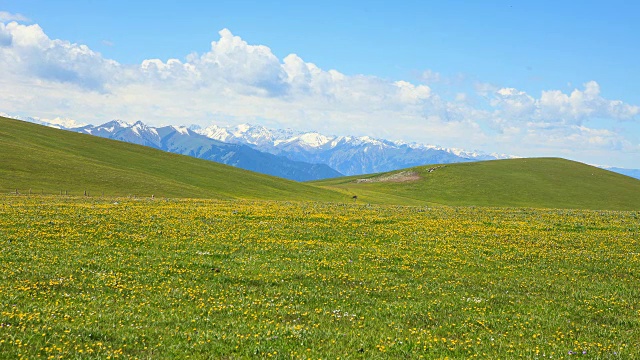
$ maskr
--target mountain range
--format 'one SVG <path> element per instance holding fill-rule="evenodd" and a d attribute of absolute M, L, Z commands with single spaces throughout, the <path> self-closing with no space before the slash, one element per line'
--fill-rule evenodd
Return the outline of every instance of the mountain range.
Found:
<path fill-rule="evenodd" d="M 191 127 L 197 132 L 210 138 L 229 143 L 244 144 L 261 151 L 286 157 L 292 160 L 314 163 L 325 164 L 345 175 L 358 175 L 390 171 L 404 168 L 429 164 L 438 164 L 511 158 L 511 156 L 495 154 L 486 154 L 413 143 L 396 142 L 382 139 L 377 139 L 366 136 L 329 136 L 314 132 L 296 132 L 292 130 L 274 130 L 258 125 L 244 124 L 232 127 L 222 127 L 215 125 L 203 129 L 196 127 Z"/>
<path fill-rule="evenodd" d="M 257 150 L 247 145 L 226 143 L 205 136 L 185 127 L 172 126 L 156 127 L 148 126 L 140 121 L 132 124 L 121 121 L 116 120 L 97 126 L 89 125 L 68 130 L 151 147 L 169 152 L 176 153 L 213 161 L 256 172 L 299 181 L 303 181 L 343 176 L 342 174 L 323 164 L 314 164 L 292 160 Z"/>
<path fill-rule="evenodd" d="M 71 131 L 148 146 L 166 151 L 213 161 L 257 172 L 298 181 L 304 181 L 383 172 L 428 164 L 441 164 L 500 159 L 517 158 L 506 154 L 489 154 L 415 143 L 410 143 L 373 138 L 366 136 L 330 136 L 314 132 L 301 132 L 288 129 L 272 129 L 259 125 L 243 124 L 235 126 L 222 126 L 214 125 L 204 128 L 195 125 L 154 127 L 139 121 L 132 124 L 117 119 L 100 125 L 73 126 L 72 122 L 51 123 L 35 118 L 23 118 L 23 120 Z M 603 167 L 609 170 L 640 179 L 640 170 Z"/>
<path fill-rule="evenodd" d="M 116 120 L 97 126 L 89 125 L 68 130 L 149 146 L 166 151 L 214 161 L 262 173 L 299 181 L 314 180 L 351 175 L 356 175 L 382 172 L 427 164 L 437 164 L 499 159 L 507 156 L 489 155 L 417 144 L 402 143 L 368 137 L 342 136 L 328 136 L 315 132 L 296 132 L 292 130 L 276 130 L 257 125 L 244 124 L 232 127 L 222 127 L 214 125 L 206 128 L 177 126 L 151 127 L 139 121 L 133 124 Z"/>

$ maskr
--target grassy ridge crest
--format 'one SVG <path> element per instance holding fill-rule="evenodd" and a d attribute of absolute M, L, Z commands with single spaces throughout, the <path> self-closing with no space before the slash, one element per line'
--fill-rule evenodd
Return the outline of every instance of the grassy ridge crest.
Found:
<path fill-rule="evenodd" d="M 417 205 L 430 204 L 438 204 L 460 206 L 480 206 L 593 209 L 632 210 L 640 209 L 640 180 L 577 162 L 558 158 L 524 158 L 441 165 L 428 165 L 386 173 L 361 176 L 355 176 L 314 182 L 314 184 L 327 188 L 354 194 L 364 201 L 379 203 L 401 203 Z"/>

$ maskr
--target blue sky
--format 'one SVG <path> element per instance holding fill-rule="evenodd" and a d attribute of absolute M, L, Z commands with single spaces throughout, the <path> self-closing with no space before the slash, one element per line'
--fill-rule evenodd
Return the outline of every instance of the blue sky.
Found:
<path fill-rule="evenodd" d="M 316 3 L 295 1 L 217 1 L 213 2 L 123 1 L 0 1 L 0 14 L 5 40 L 0 59 L 9 73 L 0 82 L 0 112 L 13 115 L 71 119 L 79 122 L 100 123 L 116 118 L 153 124 L 199 124 L 248 122 L 337 134 L 366 135 L 525 156 L 559 156 L 590 163 L 640 168 L 640 45 L 639 4 L 629 1 L 490 1 L 407 2 L 375 1 L 325 1 Z"/>

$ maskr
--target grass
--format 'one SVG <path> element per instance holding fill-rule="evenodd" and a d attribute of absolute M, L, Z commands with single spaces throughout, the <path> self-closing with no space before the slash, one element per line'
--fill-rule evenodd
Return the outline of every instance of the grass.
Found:
<path fill-rule="evenodd" d="M 563 159 L 525 159 L 446 165 L 430 172 L 434 166 L 357 177 L 372 181 L 355 183 L 353 177 L 303 184 L 244 171 L 227 166 L 138 146 L 0 118 L 0 212 L 0 359 L 79 358 L 100 359 L 127 358 L 364 358 L 562 358 L 625 359 L 640 358 L 640 287 L 640 181 Z M 421 177 L 409 182 L 380 182 L 398 173 Z M 37 196 L 65 191 L 78 195 L 88 190 L 93 196 Z M 18 187 L 23 195 L 9 195 Z"/>
<path fill-rule="evenodd" d="M 640 180 L 572 161 L 550 158 L 504 160 L 454 164 L 443 166 L 431 165 L 387 173 L 348 177 L 305 183 L 300 183 L 251 172 L 204 160 L 169 153 L 146 147 L 82 134 L 78 134 L 0 117 L 0 147 L 4 150 L 0 161 L 0 193 L 66 194 L 83 195 L 86 191 L 90 195 L 189 198 L 348 202 L 356 194 L 359 202 L 376 204 L 415 205 L 484 206 L 632 210 L 640 209 Z M 390 174 L 411 172 L 420 177 L 418 181 L 355 183 L 357 179 L 383 179 Z"/>
<path fill-rule="evenodd" d="M 0 193 L 26 193 L 83 195 L 86 191 L 90 195 L 160 197 L 203 198 L 230 199 L 236 198 L 261 199 L 342 201 L 345 197 L 335 192 L 305 184 L 251 172 L 225 165 L 181 155 L 173 154 L 142 146 L 54 129 L 38 125 L 0 117 L 0 147 L 2 151 L 0 158 Z"/>
<path fill-rule="evenodd" d="M 68 197 L 0 196 L 0 358 L 203 358 L 466 358 L 557 358 L 622 359 L 640 358 L 640 287 L 640 212 L 508 208 L 372 206 L 301 202 L 76 198 Z"/>
<path fill-rule="evenodd" d="M 358 196 L 359 201 L 377 203 L 417 205 L 490 206 L 553 208 L 603 209 L 618 210 L 640 210 L 640 181 L 636 179 L 577 162 L 555 158 L 529 158 L 525 159 L 502 160 L 453 164 L 442 166 L 431 165 L 387 173 L 333 179 L 313 182 L 316 185 Z M 359 179 L 384 179 L 393 173 L 413 173 L 420 176 L 421 180 L 402 182 L 355 182 Z"/>

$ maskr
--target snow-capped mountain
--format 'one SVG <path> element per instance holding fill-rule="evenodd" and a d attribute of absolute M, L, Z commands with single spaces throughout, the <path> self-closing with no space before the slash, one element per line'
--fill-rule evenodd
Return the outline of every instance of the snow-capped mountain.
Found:
<path fill-rule="evenodd" d="M 351 175 L 389 171 L 421 165 L 514 158 L 515 156 L 458 149 L 372 138 L 367 136 L 329 136 L 314 132 L 299 132 L 289 129 L 270 129 L 263 126 L 245 124 L 229 127 L 214 125 L 204 128 L 194 125 L 188 127 L 180 126 L 151 127 L 139 121 L 132 124 L 117 119 L 98 126 L 89 125 L 78 127 L 74 121 L 61 119 L 47 120 L 36 118 L 22 118 L 0 113 L 0 115 L 49 126 L 153 147 L 163 150 L 210 160 L 258 172 L 300 181 Z M 605 169 L 640 179 L 640 169 L 629 169 L 601 166 Z"/>
<path fill-rule="evenodd" d="M 225 142 L 248 145 L 258 150 L 287 157 L 292 160 L 325 164 L 346 175 L 355 175 L 388 171 L 427 164 L 446 163 L 508 158 L 512 156 L 471 152 L 458 149 L 448 149 L 430 145 L 411 143 L 396 142 L 364 136 L 329 136 L 314 132 L 296 132 L 292 130 L 274 130 L 258 125 L 243 124 L 232 127 L 223 127 L 215 125 L 195 131 L 210 138 Z"/>
<path fill-rule="evenodd" d="M 214 125 L 206 128 L 177 126 L 151 127 L 139 121 L 133 124 L 116 120 L 97 126 L 85 126 L 70 130 L 157 148 L 163 150 L 207 159 L 251 170 L 296 180 L 309 180 L 340 176 L 341 174 L 354 175 L 388 171 L 427 164 L 448 163 L 494 159 L 507 157 L 413 143 L 396 142 L 364 136 L 329 136 L 314 132 L 297 132 L 290 129 L 270 129 L 263 126 L 244 124 L 231 127 L 225 127 Z M 285 159 L 295 163 L 297 167 L 313 164 L 310 168 L 303 170 L 312 173 L 304 175 L 293 170 L 294 166 L 290 164 L 274 164 L 274 158 Z M 242 161 L 227 154 L 232 153 L 237 154 L 241 153 L 255 159 Z M 211 151 L 214 145 L 218 148 L 225 148 L 225 151 Z M 275 157 L 268 162 L 264 157 L 268 154 Z"/>
<path fill-rule="evenodd" d="M 229 143 L 242 143 L 257 146 L 266 145 L 286 139 L 294 137 L 299 134 L 291 129 L 281 130 L 274 130 L 261 126 L 257 126 L 246 124 L 243 124 L 232 127 L 222 127 L 217 125 L 213 125 L 204 129 L 197 127 L 191 127 L 195 131 L 210 138 Z"/>
<path fill-rule="evenodd" d="M 89 125 L 68 130 L 137 144 L 152 147 L 166 151 L 218 162 L 252 171 L 299 181 L 315 180 L 319 179 L 342 176 L 342 174 L 323 164 L 312 164 L 294 160 L 268 153 L 262 152 L 246 145 L 225 143 L 197 133 L 185 126 L 168 126 L 156 128 L 147 125 L 139 121 L 133 124 L 128 123 L 118 120 L 114 120 L 98 126 Z"/>

